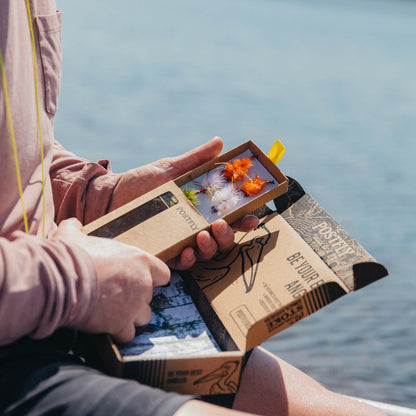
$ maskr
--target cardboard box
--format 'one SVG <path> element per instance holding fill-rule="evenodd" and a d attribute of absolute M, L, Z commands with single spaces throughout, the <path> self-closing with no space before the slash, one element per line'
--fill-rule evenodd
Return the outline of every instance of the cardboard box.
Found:
<path fill-rule="evenodd" d="M 136 379 L 143 383 L 170 391 L 203 395 L 237 392 L 246 352 L 340 297 L 362 287 L 387 275 L 387 270 L 380 264 L 357 242 L 301 188 L 297 182 L 290 179 L 288 192 L 275 200 L 276 213 L 264 206 L 265 215 L 257 229 L 247 233 L 237 233 L 235 247 L 210 262 L 197 264 L 185 277 L 196 306 L 221 350 L 201 355 L 172 355 L 146 358 L 139 355 L 121 355 L 122 347 L 115 344 L 108 335 L 96 339 L 99 351 L 108 372 L 116 376 Z"/>
<path fill-rule="evenodd" d="M 141 248 L 165 261 L 169 260 L 177 256 L 185 247 L 195 245 L 195 239 L 198 232 L 209 228 L 211 223 L 217 218 L 222 218 L 230 223 L 286 192 L 288 188 L 288 182 L 286 177 L 252 141 L 249 141 L 223 154 L 175 180 L 165 184 L 98 219 L 85 226 L 83 230 L 86 234 L 114 239 Z M 226 163 L 241 156 L 251 158 L 253 164 L 248 173 L 253 181 L 259 171 L 262 177 L 269 179 L 263 190 L 254 196 L 244 196 L 243 192 L 239 190 L 235 192 L 238 206 L 219 212 L 220 207 L 214 211 L 212 194 L 219 195 L 218 191 L 206 191 L 207 185 L 203 191 L 198 180 L 209 172 L 213 173 L 220 172 L 224 169 Z M 182 189 L 187 186 L 198 190 L 201 202 L 200 206 L 195 207 L 185 195 Z M 242 181 L 233 183 L 235 188 L 241 188 Z M 232 183 L 225 183 L 220 186 L 225 189 Z M 228 203 L 230 199 L 226 194 L 224 203 Z"/>

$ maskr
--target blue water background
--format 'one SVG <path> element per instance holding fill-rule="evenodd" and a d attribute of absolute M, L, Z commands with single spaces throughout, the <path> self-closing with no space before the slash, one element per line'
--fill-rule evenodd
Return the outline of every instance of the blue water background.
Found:
<path fill-rule="evenodd" d="M 70 0 L 57 0 L 64 15 L 64 76 L 56 129 L 57 137 L 71 150 L 89 159 L 111 158 L 114 171 L 121 171 L 167 156 L 179 154 L 218 134 L 224 138 L 226 151 L 251 137 L 266 152 L 275 139 L 280 138 L 288 149 L 279 166 L 285 173 L 297 179 L 326 210 L 379 261 L 389 269 L 391 276 L 337 301 L 266 342 L 264 346 L 331 388 L 344 393 L 416 408 L 416 288 L 415 269 L 416 249 L 415 192 L 416 170 L 416 2 L 403 0 L 218 0 L 204 1 L 182 0 L 122 1 L 114 2 Z"/>

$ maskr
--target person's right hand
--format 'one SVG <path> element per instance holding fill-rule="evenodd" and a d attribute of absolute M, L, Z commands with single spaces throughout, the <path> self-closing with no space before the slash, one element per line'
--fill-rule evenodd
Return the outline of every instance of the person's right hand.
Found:
<path fill-rule="evenodd" d="M 99 289 L 98 301 L 89 318 L 82 326 L 75 328 L 88 332 L 106 332 L 111 334 L 116 342 L 125 343 L 131 341 L 135 334 L 135 327 L 148 323 L 151 317 L 151 310 L 149 305 L 151 301 L 154 287 L 167 284 L 170 278 L 170 270 L 164 262 L 138 248 L 113 240 L 85 235 L 81 230 L 83 225 L 75 219 L 61 221 L 54 237 L 71 244 L 75 244 L 85 250 L 91 257 L 95 265 Z"/>

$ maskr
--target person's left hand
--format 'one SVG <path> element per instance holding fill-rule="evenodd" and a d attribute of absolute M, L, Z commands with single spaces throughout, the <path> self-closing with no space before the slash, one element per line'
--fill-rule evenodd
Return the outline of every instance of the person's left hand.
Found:
<path fill-rule="evenodd" d="M 214 158 L 220 153 L 223 145 L 222 139 L 215 136 L 212 140 L 180 156 L 162 159 L 153 163 L 127 171 L 121 177 L 114 191 L 110 209 L 113 210 L 157 187 L 189 171 Z M 248 231 L 258 226 L 258 218 L 252 215 L 247 215 L 240 220 L 230 226 L 223 220 L 217 220 L 211 226 L 211 233 L 202 230 L 197 236 L 197 248 L 186 247 L 179 256 L 168 263 L 170 267 L 180 270 L 188 269 L 198 260 L 206 261 L 212 258 L 217 252 L 228 249 L 234 242 L 234 230 Z"/>

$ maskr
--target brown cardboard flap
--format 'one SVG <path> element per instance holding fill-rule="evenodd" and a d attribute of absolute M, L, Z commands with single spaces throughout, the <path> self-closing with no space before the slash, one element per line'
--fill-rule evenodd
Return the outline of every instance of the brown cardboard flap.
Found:
<path fill-rule="evenodd" d="M 333 283 L 341 289 L 336 292 L 348 293 L 349 289 L 342 282 L 279 214 L 272 214 L 264 219 L 258 228 L 248 233 L 237 233 L 236 238 L 237 242 L 232 249 L 210 262 L 198 264 L 189 272 L 202 290 L 212 307 L 239 348 L 245 350 L 265 341 L 270 335 L 268 329 L 262 332 L 252 328 L 265 327 L 267 319 L 276 314 L 282 313 L 298 298 L 311 296 L 323 290 L 329 300 L 328 289 L 318 289 L 321 285 Z"/>
<path fill-rule="evenodd" d="M 241 370 L 244 359 L 244 353 L 240 351 L 226 351 L 213 355 L 186 355 L 152 358 L 142 358 L 134 356 L 121 357 L 116 346 L 108 335 L 93 336 L 92 341 L 96 343 L 98 353 L 105 364 L 105 371 L 113 376 L 137 380 L 144 384 L 170 391 L 174 391 L 185 394 L 209 395 L 214 394 L 229 394 L 237 392 L 241 374 Z"/>
<path fill-rule="evenodd" d="M 83 230 L 86 234 L 109 238 L 138 247 L 166 261 L 178 255 L 184 247 L 194 245 L 197 232 L 209 228 L 209 224 L 190 202 L 174 182 L 170 181 L 121 207 L 84 226 Z M 169 194 L 168 205 L 164 200 Z M 173 202 L 169 207 L 170 198 Z M 136 211 L 140 209 L 144 212 Z"/>
<path fill-rule="evenodd" d="M 292 227 L 342 281 L 351 290 L 356 290 L 387 275 L 388 273 L 384 266 L 376 262 L 373 257 L 330 216 L 309 194 L 305 194 L 281 214 Z"/>
<path fill-rule="evenodd" d="M 161 388 L 167 391 L 174 391 L 185 394 L 200 394 L 204 395 L 215 394 L 231 394 L 237 392 L 241 374 L 241 370 L 243 359 L 243 352 L 223 352 L 215 356 L 185 356 L 171 357 L 167 360 L 161 359 L 145 359 L 138 361 L 134 361 L 134 365 L 123 365 L 122 377 L 134 379 L 144 384 Z"/>
<path fill-rule="evenodd" d="M 347 293 L 337 282 L 329 282 L 315 288 L 278 310 L 270 314 L 262 320 L 255 323 L 249 330 L 247 336 L 247 342 L 246 349 L 250 350 L 265 341 L 265 334 L 267 334 L 267 339 L 272 336 L 295 324 L 295 323 L 317 311 Z"/>

